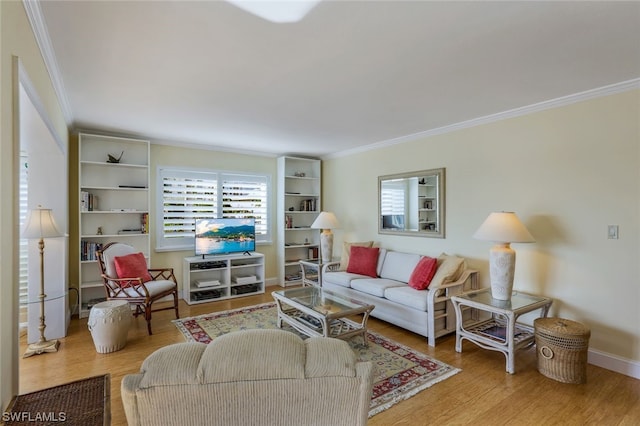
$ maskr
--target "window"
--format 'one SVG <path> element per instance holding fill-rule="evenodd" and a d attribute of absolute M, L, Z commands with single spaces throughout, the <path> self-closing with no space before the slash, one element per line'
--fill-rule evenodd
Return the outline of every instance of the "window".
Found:
<path fill-rule="evenodd" d="M 256 242 L 269 242 L 271 239 L 268 213 L 269 199 L 270 176 L 242 173 L 211 171 L 186 170 L 167 168 L 158 168 L 158 220 L 156 249 L 161 251 L 190 249 L 194 247 L 195 219 L 208 217 L 225 218 L 254 218 L 256 225 Z"/>

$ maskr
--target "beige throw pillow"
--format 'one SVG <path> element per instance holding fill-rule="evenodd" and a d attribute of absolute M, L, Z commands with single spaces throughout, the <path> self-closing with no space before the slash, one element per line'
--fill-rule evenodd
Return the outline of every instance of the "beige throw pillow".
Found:
<path fill-rule="evenodd" d="M 451 283 L 457 280 L 466 268 L 466 262 L 464 258 L 448 255 L 446 253 L 442 253 L 438 258 L 438 267 L 429 287 L 431 289 L 435 289 L 439 287 L 443 284 Z"/>
<path fill-rule="evenodd" d="M 367 241 L 365 242 L 343 242 L 343 247 L 341 256 L 340 267 L 340 271 L 346 271 L 349 263 L 351 246 L 357 246 L 370 248 L 373 244 L 373 241 Z"/>

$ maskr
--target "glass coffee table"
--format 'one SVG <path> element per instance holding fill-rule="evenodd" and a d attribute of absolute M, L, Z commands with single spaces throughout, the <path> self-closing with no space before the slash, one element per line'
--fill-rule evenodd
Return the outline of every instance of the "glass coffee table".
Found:
<path fill-rule="evenodd" d="M 296 288 L 277 291 L 272 293 L 277 305 L 278 316 L 276 325 L 281 329 L 283 321 L 305 335 L 310 336 L 330 337 L 345 339 L 355 335 L 362 334 L 366 345 L 366 327 L 369 316 L 375 306 L 338 295 L 330 291 L 314 286 Z"/>

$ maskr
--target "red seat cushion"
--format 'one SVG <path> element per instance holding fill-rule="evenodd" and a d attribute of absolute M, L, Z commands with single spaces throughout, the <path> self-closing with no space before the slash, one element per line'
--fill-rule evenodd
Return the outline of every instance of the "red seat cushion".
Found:
<path fill-rule="evenodd" d="M 377 277 L 377 265 L 379 253 L 379 248 L 377 247 L 372 248 L 357 246 L 351 246 L 349 261 L 347 268 L 347 272 L 373 277 Z"/>
<path fill-rule="evenodd" d="M 437 259 L 425 256 L 421 258 L 411 275 L 408 283 L 410 287 L 419 290 L 424 290 L 428 288 L 434 276 L 437 269 Z"/>
<path fill-rule="evenodd" d="M 122 256 L 116 256 L 114 259 L 114 264 L 118 278 L 142 278 L 143 283 L 144 282 L 152 281 L 152 277 L 148 271 L 147 263 L 143 254 L 140 252 Z"/>

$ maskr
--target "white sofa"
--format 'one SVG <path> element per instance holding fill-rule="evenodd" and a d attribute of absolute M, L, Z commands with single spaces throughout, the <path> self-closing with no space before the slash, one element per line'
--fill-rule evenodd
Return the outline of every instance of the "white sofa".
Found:
<path fill-rule="evenodd" d="M 267 426 L 312 425 L 366 425 L 371 398 L 374 373 L 372 362 L 358 362 L 354 352 L 346 342 L 331 338 L 314 337 L 304 340 L 290 331 L 261 329 L 232 332 L 216 338 L 208 345 L 201 343 L 177 343 L 159 349 L 146 358 L 139 374 L 124 375 L 121 385 L 121 394 L 127 420 L 129 426 L 182 425 L 186 426 L 211 425 L 262 425 Z"/>
<path fill-rule="evenodd" d="M 322 275 L 322 288 L 335 292 L 376 306 L 370 315 L 426 337 L 430 346 L 435 346 L 436 338 L 455 331 L 456 327 L 455 311 L 450 300 L 451 296 L 467 291 L 478 288 L 478 272 L 467 268 L 464 259 L 444 254 L 438 257 L 438 267 L 429 288 L 425 290 L 417 290 L 407 285 L 412 273 L 422 256 L 418 254 L 405 253 L 380 249 L 377 267 L 377 278 L 351 273 L 344 270 L 345 265 L 340 266 L 340 262 L 335 262 L 324 265 Z"/>

